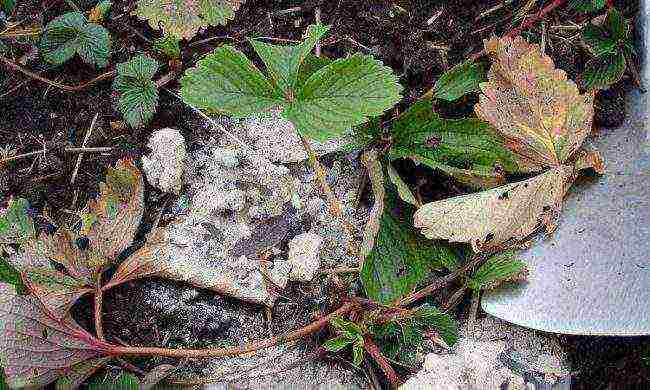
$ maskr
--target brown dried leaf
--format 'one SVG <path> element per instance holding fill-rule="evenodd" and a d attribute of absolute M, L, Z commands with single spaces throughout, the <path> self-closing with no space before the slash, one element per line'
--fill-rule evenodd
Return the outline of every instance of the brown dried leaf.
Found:
<path fill-rule="evenodd" d="M 426 204 L 415 213 L 415 224 L 429 238 L 471 243 L 476 252 L 489 247 L 497 247 L 525 238 L 542 225 L 549 231 L 554 230 L 554 217 L 560 212 L 562 200 L 574 176 L 574 166 L 568 164 L 568 159 L 573 158 L 591 129 L 593 113 L 593 93 L 580 95 L 575 83 L 567 79 L 565 72 L 555 68 L 551 58 L 542 54 L 538 45 L 528 44 L 521 37 L 500 39 L 494 38 L 486 42 L 486 50 L 495 60 L 488 74 L 488 82 L 481 84 L 482 94 L 475 110 L 479 117 L 489 122 L 506 140 L 506 146 L 513 151 L 522 170 L 530 172 L 544 172 L 533 178 L 478 193 Z M 599 169 L 598 159 L 591 154 L 577 162 L 577 167 L 588 164 Z"/>
<path fill-rule="evenodd" d="M 456 197 L 426 204 L 415 213 L 414 220 L 415 227 L 422 228 L 422 233 L 429 239 L 444 239 L 454 242 L 470 242 L 474 250 L 479 251 L 487 247 L 495 247 L 512 240 L 524 239 L 541 225 L 551 226 L 554 216 L 559 213 L 567 185 L 566 184 L 573 173 L 573 167 L 564 167 L 550 170 L 527 180 L 510 184 L 478 193 Z"/>
<path fill-rule="evenodd" d="M 93 264 L 98 270 L 116 259 L 123 250 L 130 246 L 140 223 L 144 209 L 144 187 L 142 175 L 132 161 L 124 159 L 118 162 L 115 168 L 109 168 L 106 177 L 106 183 L 100 183 L 100 194 L 97 199 L 89 201 L 85 208 L 83 213 L 81 234 L 87 236 L 90 241 L 90 248 L 104 259 L 96 259 L 100 264 Z"/>
<path fill-rule="evenodd" d="M 492 124 L 500 134 L 506 138 L 508 147 L 517 155 L 520 168 L 530 172 L 537 172 L 564 164 L 581 145 L 591 130 L 593 111 L 593 93 L 580 95 L 577 87 L 573 81 L 568 80 L 565 72 L 555 68 L 552 60 L 547 56 L 542 54 L 538 45 L 528 43 L 520 36 L 513 40 L 509 38 L 493 38 L 485 43 L 486 51 L 493 57 L 494 62 L 488 73 L 488 82 L 481 84 L 482 95 L 475 109 L 477 115 Z"/>
<path fill-rule="evenodd" d="M 109 345 L 96 339 L 80 327 L 69 317 L 59 320 L 52 317 L 39 303 L 34 297 L 17 295 L 11 286 L 0 283 L 0 364 L 4 370 L 8 386 L 12 388 L 20 388 L 28 386 L 44 386 L 69 373 L 79 373 L 81 368 L 85 367 L 84 372 L 88 371 L 88 361 L 108 355 L 110 349 Z M 92 364 L 102 364 L 101 359 Z"/>

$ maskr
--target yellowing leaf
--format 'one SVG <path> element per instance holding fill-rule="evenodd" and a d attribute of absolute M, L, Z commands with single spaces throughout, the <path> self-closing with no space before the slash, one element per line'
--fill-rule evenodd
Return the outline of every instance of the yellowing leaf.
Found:
<path fill-rule="evenodd" d="M 552 60 L 547 56 L 542 54 L 538 45 L 528 43 L 519 36 L 513 40 L 509 38 L 492 39 L 486 43 L 486 50 L 495 60 L 488 73 L 488 82 L 481 84 L 482 95 L 475 109 L 477 115 L 491 124 L 507 141 L 506 145 L 517 155 L 520 169 L 532 172 L 537 172 L 563 164 L 575 153 L 591 130 L 593 111 L 593 93 L 580 95 L 575 83 L 567 79 L 565 72 L 555 68 Z"/>
<path fill-rule="evenodd" d="M 426 204 L 415 213 L 414 225 L 422 229 L 422 234 L 431 239 L 444 239 L 454 242 L 470 242 L 476 252 L 487 246 L 495 246 L 512 239 L 520 239 L 526 237 L 542 224 L 549 222 L 554 214 L 560 211 L 562 199 L 565 193 L 565 183 L 574 170 L 571 166 L 557 169 L 553 169 L 527 180 L 510 184 L 478 193 L 456 197 Z"/>
<path fill-rule="evenodd" d="M 596 152 L 577 152 L 591 128 L 593 112 L 593 94 L 580 95 L 575 83 L 568 81 L 564 72 L 555 68 L 551 59 L 540 52 L 539 46 L 530 44 L 519 38 L 492 39 L 486 43 L 486 50 L 495 60 L 488 73 L 488 82 L 481 84 L 482 94 L 475 110 L 479 117 L 489 122 L 506 140 L 506 147 L 513 151 L 519 167 L 522 171 L 543 173 L 530 179 L 477 193 L 426 204 L 415 213 L 414 223 L 428 238 L 470 243 L 475 251 L 501 246 L 526 237 L 543 225 L 550 233 L 554 228 L 554 219 L 560 211 L 563 198 L 577 170 L 587 167 L 602 171 L 602 162 Z M 578 160 L 575 164 L 569 163 L 570 158 Z"/>
<path fill-rule="evenodd" d="M 144 186 L 142 176 L 137 168 L 130 160 L 125 159 L 118 162 L 117 166 L 108 170 L 105 183 L 100 183 L 100 194 L 97 199 L 89 201 L 83 212 L 81 234 L 86 236 L 90 241 L 90 248 L 105 259 L 107 263 L 117 258 L 121 252 L 129 246 L 132 242 L 142 217 L 144 209 Z"/>
<path fill-rule="evenodd" d="M 234 12 L 239 9 L 244 0 L 139 0 L 137 4 L 138 8 L 133 13 L 139 17 L 148 20 L 151 27 L 155 29 L 162 28 L 164 34 L 174 36 L 180 39 L 191 39 L 201 27 L 224 25 L 234 17 Z"/>

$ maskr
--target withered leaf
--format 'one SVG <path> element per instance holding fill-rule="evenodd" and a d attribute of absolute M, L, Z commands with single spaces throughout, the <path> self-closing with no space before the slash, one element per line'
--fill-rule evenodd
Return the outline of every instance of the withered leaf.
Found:
<path fill-rule="evenodd" d="M 547 56 L 542 54 L 538 45 L 528 43 L 520 36 L 513 40 L 509 38 L 493 38 L 486 42 L 486 51 L 494 58 L 494 62 L 488 73 L 488 82 L 481 84 L 482 95 L 475 109 L 477 115 L 491 124 L 507 141 L 506 145 L 516 154 L 520 169 L 532 172 L 537 172 L 566 163 L 581 145 L 591 130 L 593 113 L 593 93 L 581 95 L 575 83 L 567 79 L 566 72 L 555 68 L 552 60 Z"/>
<path fill-rule="evenodd" d="M 89 201 L 83 212 L 81 234 L 86 236 L 90 241 L 90 247 L 105 259 L 107 263 L 117 258 L 121 252 L 129 246 L 132 242 L 142 217 L 144 209 L 144 186 L 142 176 L 131 160 L 123 159 L 118 162 L 115 168 L 109 168 L 106 177 L 106 183 L 100 183 L 100 195 L 96 199 Z"/>
<path fill-rule="evenodd" d="M 533 232 L 541 223 L 550 222 L 554 214 L 559 213 L 564 194 L 566 181 L 573 171 L 571 166 L 548 171 L 527 180 L 506 185 L 478 193 L 455 197 L 426 204 L 415 213 L 414 225 L 422 229 L 422 233 L 430 239 L 444 239 L 454 242 L 469 242 L 476 252 L 487 246 L 496 246 L 511 239 L 521 239 Z"/>
<path fill-rule="evenodd" d="M 128 160 L 121 160 L 115 168 L 110 168 L 105 183 L 101 183 L 101 193 L 98 198 L 89 202 L 83 212 L 80 233 L 89 238 L 89 248 L 82 250 L 75 244 L 81 235 L 61 228 L 53 235 L 42 234 L 25 242 L 19 253 L 9 260 L 21 274 L 24 283 L 35 296 L 40 299 L 46 309 L 57 318 L 65 317 L 69 309 L 79 297 L 94 290 L 97 278 L 106 266 L 114 262 L 119 254 L 130 245 L 143 213 L 143 184 L 141 175 L 135 166 Z"/>
<path fill-rule="evenodd" d="M 415 213 L 415 223 L 428 238 L 470 243 L 476 252 L 489 247 L 499 247 L 506 243 L 525 238 L 541 226 L 546 226 L 547 233 L 554 229 L 554 219 L 560 211 L 562 200 L 575 175 L 575 170 L 590 165 L 602 170 L 602 162 L 595 152 L 585 155 L 576 153 L 591 129 L 593 110 L 593 94 L 580 95 L 575 83 L 568 81 L 564 72 L 555 68 L 551 59 L 541 53 L 539 46 L 527 43 L 521 37 L 493 39 L 486 42 L 486 51 L 493 56 L 494 62 L 488 74 L 488 82 L 481 84 L 482 95 L 475 109 L 478 116 L 487 121 L 506 139 L 506 145 L 515 155 L 519 167 L 525 172 L 544 172 L 530 179 L 477 193 L 426 204 Z M 574 165 L 570 163 L 571 158 L 580 160 Z"/>
<path fill-rule="evenodd" d="M 109 345 L 96 339 L 80 327 L 69 317 L 59 320 L 52 317 L 48 312 L 43 310 L 38 300 L 31 296 L 17 295 L 11 286 L 0 283 L 0 364 L 4 369 L 7 385 L 11 388 L 20 388 L 28 386 L 44 386 L 68 374 L 78 378 L 79 373 L 87 374 L 104 362 L 100 357 L 105 357 L 110 349 Z"/>

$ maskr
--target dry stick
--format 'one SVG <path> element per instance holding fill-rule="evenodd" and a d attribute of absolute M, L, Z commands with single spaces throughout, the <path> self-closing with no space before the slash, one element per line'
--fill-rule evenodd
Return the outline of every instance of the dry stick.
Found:
<path fill-rule="evenodd" d="M 84 140 L 81 147 L 85 148 L 95 126 L 99 115 L 97 112 L 96 114 L 91 122 L 89 129 L 86 133 Z M 83 157 L 83 153 L 79 153 L 71 179 L 70 185 L 74 185 Z"/>
<path fill-rule="evenodd" d="M 433 294 L 435 292 L 444 287 L 476 266 L 485 258 L 481 255 L 475 255 L 466 265 L 450 274 L 438 279 L 426 287 L 404 298 L 399 302 L 398 306 L 405 306 L 413 303 L 423 298 Z"/>
<path fill-rule="evenodd" d="M 95 329 L 96 330 L 97 338 L 102 341 L 105 340 L 103 332 L 102 316 L 103 302 L 103 292 L 101 286 L 101 282 L 102 274 L 103 273 L 99 272 L 97 278 L 94 300 Z"/>
<path fill-rule="evenodd" d="M 93 79 L 83 83 L 72 86 L 56 82 L 43 77 L 18 65 L 5 57 L 0 56 L 0 63 L 11 69 L 22 73 L 32 78 L 67 92 L 78 92 L 87 88 L 100 81 L 113 78 L 116 74 L 116 71 L 110 71 L 100 75 Z"/>
<path fill-rule="evenodd" d="M 98 147 L 76 148 L 71 147 L 63 149 L 67 153 L 103 153 L 112 151 L 113 147 Z M 0 164 L 25 158 L 45 153 L 49 150 L 39 150 L 35 151 L 13 156 L 0 160 Z"/>
<path fill-rule="evenodd" d="M 254 342 L 243 347 L 237 347 L 218 349 L 173 349 L 153 347 L 137 347 L 115 346 L 111 348 L 109 352 L 111 355 L 138 356 L 146 356 L 150 355 L 159 356 L 181 358 L 209 358 L 233 356 L 241 355 L 280 344 L 297 340 L 312 334 L 323 328 L 334 318 L 349 313 L 358 306 L 352 302 L 347 302 L 335 311 L 324 317 L 304 327 L 281 336 L 278 336 Z"/>
<path fill-rule="evenodd" d="M 400 379 L 388 361 L 381 353 L 379 349 L 373 340 L 369 335 L 364 335 L 364 344 L 363 346 L 366 351 L 377 363 L 382 370 L 389 382 L 392 389 L 397 389 L 400 383 Z"/>
<path fill-rule="evenodd" d="M 357 255 L 359 251 L 351 244 L 354 240 L 356 230 L 354 226 L 347 220 L 343 214 L 343 207 L 341 201 L 336 196 L 327 182 L 325 171 L 317 158 L 313 149 L 306 138 L 299 134 L 299 137 L 307 154 L 308 154 L 309 160 L 316 173 L 316 177 L 322 190 L 326 197 L 329 204 L 330 213 L 340 220 L 349 236 L 350 236 L 351 242 L 348 248 L 352 254 Z"/>
<path fill-rule="evenodd" d="M 555 0 L 545 7 L 540 10 L 536 15 L 527 20 L 518 27 L 511 30 L 506 33 L 503 37 L 509 37 L 511 38 L 518 35 L 525 29 L 529 27 L 541 19 L 547 14 L 562 5 L 567 1 L 565 0 Z M 482 50 L 471 55 L 469 58 L 470 61 L 475 61 L 479 58 L 486 54 L 483 48 Z M 421 99 L 428 99 L 432 98 L 435 92 L 432 87 L 431 89 L 421 96 Z"/>

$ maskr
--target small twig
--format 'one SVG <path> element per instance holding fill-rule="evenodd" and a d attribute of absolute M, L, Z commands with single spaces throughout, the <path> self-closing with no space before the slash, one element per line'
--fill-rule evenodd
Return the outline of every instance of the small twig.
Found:
<path fill-rule="evenodd" d="M 336 196 L 327 182 L 326 174 L 322 166 L 318 160 L 313 149 L 306 138 L 299 134 L 299 137 L 307 154 L 308 154 L 309 160 L 316 174 L 317 180 L 329 204 L 330 213 L 340 220 L 344 228 L 350 237 L 351 242 L 348 248 L 352 254 L 357 255 L 358 251 L 353 245 L 356 229 L 345 217 L 343 213 L 343 206 L 340 200 Z"/>
<path fill-rule="evenodd" d="M 146 372 L 142 370 L 136 366 L 125 360 L 121 358 L 115 358 L 116 361 L 125 369 L 136 373 L 140 375 L 146 375 Z"/>
<path fill-rule="evenodd" d="M 96 287 L 94 297 L 94 305 L 95 327 L 96 332 L 98 340 L 105 341 L 104 337 L 102 320 L 103 298 L 103 293 L 101 287 L 101 282 L 102 274 L 100 271 L 97 276 Z"/>
<path fill-rule="evenodd" d="M 423 298 L 431 295 L 466 273 L 478 265 L 484 260 L 484 256 L 480 255 L 476 255 L 462 267 L 450 274 L 438 279 L 426 287 L 404 298 L 399 302 L 398 306 L 404 306 L 409 305 Z"/>
<path fill-rule="evenodd" d="M 89 81 L 72 86 L 56 82 L 43 77 L 22 67 L 3 56 L 0 56 L 0 63 L 11 69 L 22 73 L 34 79 L 67 92 L 78 92 L 87 88 L 100 81 L 113 78 L 116 74 L 116 71 L 110 71 L 100 75 Z"/>
<path fill-rule="evenodd" d="M 347 302 L 338 309 L 330 314 L 304 327 L 281 336 L 278 336 L 257 341 L 242 347 L 236 347 L 217 349 L 172 349 L 152 347 L 113 346 L 108 353 L 115 356 L 123 355 L 128 356 L 144 356 L 148 355 L 183 358 L 208 358 L 232 356 L 236 356 L 245 354 L 280 344 L 298 340 L 314 333 L 325 327 L 333 318 L 345 315 L 355 309 L 357 305 L 351 302 Z"/>
<path fill-rule="evenodd" d="M 540 10 L 537 14 L 532 17 L 527 19 L 519 26 L 508 31 L 504 36 L 512 38 L 520 34 L 524 30 L 528 28 L 538 21 L 545 17 L 549 13 L 565 3 L 567 0 L 555 0 Z M 470 56 L 470 60 L 474 61 L 479 58 L 485 54 L 485 50 L 484 49 Z"/>
<path fill-rule="evenodd" d="M 321 10 L 318 6 L 315 10 L 315 18 L 316 24 L 321 24 Z M 320 39 L 316 41 L 315 50 L 315 55 L 318 57 L 322 56 L 321 55 L 321 44 Z"/>
<path fill-rule="evenodd" d="M 85 148 L 95 126 L 100 113 L 96 113 L 96 114 L 92 120 L 89 129 L 86 133 L 84 140 L 82 144 L 82 148 Z M 77 159 L 70 183 L 72 186 L 75 183 L 81 163 L 83 157 L 83 153 L 78 153 Z"/>
<path fill-rule="evenodd" d="M 473 335 L 477 316 L 480 299 L 480 290 L 472 290 L 472 298 L 470 308 L 467 325 L 467 330 L 469 336 Z"/>
<path fill-rule="evenodd" d="M 155 83 L 158 88 L 162 88 L 163 87 L 168 83 L 173 80 L 178 76 L 178 71 L 173 70 L 168 73 L 157 80 L 156 79 Z"/>
<path fill-rule="evenodd" d="M 390 383 L 391 389 L 397 389 L 400 383 L 400 379 L 390 364 L 386 359 L 381 353 L 378 347 L 369 335 L 364 335 L 364 348 L 368 354 L 372 357 L 381 369 Z"/>
<path fill-rule="evenodd" d="M 69 153 L 73 154 L 78 153 L 104 153 L 112 151 L 114 149 L 111 147 L 83 147 L 79 148 L 71 147 L 64 149 L 65 153 Z M 13 156 L 0 160 L 0 164 L 18 160 L 37 155 L 45 154 L 49 150 L 43 149 Z"/>

